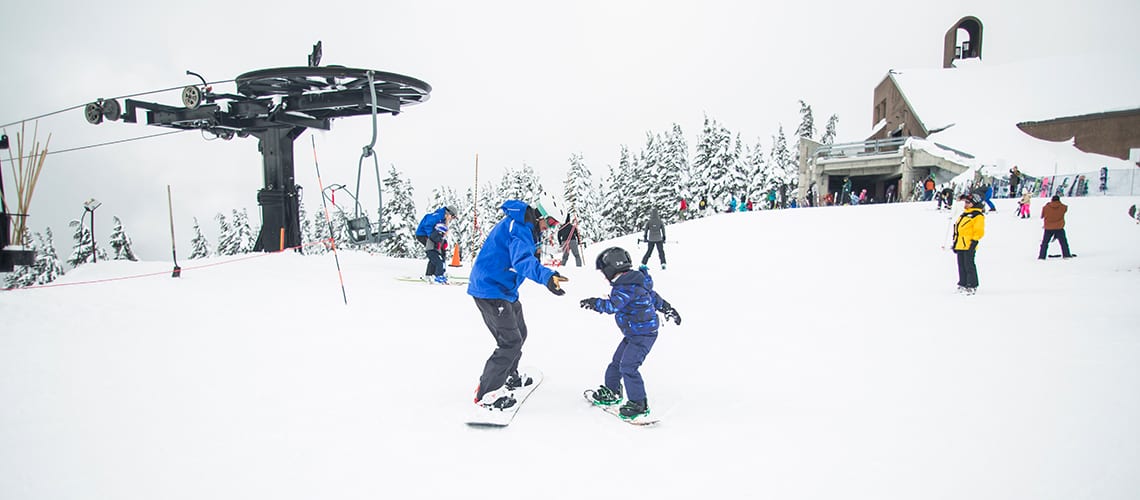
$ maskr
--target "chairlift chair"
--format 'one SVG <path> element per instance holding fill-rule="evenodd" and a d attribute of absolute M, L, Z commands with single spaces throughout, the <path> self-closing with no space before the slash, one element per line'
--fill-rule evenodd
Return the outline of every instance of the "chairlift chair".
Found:
<path fill-rule="evenodd" d="M 363 210 L 358 198 L 342 184 L 333 184 L 325 188 L 323 195 L 346 222 L 345 232 L 348 238 L 352 243 L 362 245 L 380 242 L 395 235 L 393 231 L 383 231 L 380 223 L 373 224 Z M 339 190 L 343 190 L 353 201 L 354 207 L 352 217 L 335 202 L 334 193 Z"/>

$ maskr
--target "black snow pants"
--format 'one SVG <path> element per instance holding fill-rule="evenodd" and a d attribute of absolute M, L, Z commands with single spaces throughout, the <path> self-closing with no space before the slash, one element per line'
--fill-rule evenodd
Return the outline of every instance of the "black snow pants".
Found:
<path fill-rule="evenodd" d="M 520 301 L 511 302 L 500 299 L 487 299 L 475 298 L 474 300 L 485 322 L 496 342 L 496 348 L 486 362 L 476 395 L 476 400 L 482 399 L 483 395 L 504 385 L 509 375 L 516 372 L 527 335 L 527 331 Z"/>

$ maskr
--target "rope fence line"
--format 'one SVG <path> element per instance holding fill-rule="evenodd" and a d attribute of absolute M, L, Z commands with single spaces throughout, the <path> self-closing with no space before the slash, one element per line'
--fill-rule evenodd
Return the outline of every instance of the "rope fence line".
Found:
<path fill-rule="evenodd" d="M 170 274 L 171 270 L 134 275 L 68 283 L 52 283 L 13 288 L 0 288 L 0 292 L 16 291 L 96 284 L 143 278 Z M 331 238 L 313 241 L 292 247 L 285 248 L 277 252 L 261 253 L 239 257 L 221 262 L 191 266 L 182 267 L 182 271 L 202 269 L 280 254 L 286 251 L 300 249 L 317 244 L 330 244 Z"/>

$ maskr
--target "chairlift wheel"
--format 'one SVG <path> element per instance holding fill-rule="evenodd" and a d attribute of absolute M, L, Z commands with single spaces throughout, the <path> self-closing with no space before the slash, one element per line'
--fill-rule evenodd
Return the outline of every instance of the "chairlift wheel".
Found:
<path fill-rule="evenodd" d="M 183 88 L 182 93 L 182 102 L 187 109 L 195 110 L 201 105 L 203 96 L 202 89 L 197 86 L 191 85 Z"/>
<path fill-rule="evenodd" d="M 116 99 L 108 99 L 103 101 L 102 106 L 102 114 L 105 119 L 113 121 L 117 121 L 121 115 L 121 108 Z"/>
<path fill-rule="evenodd" d="M 100 124 L 103 120 L 103 110 L 101 105 L 95 101 L 86 105 L 84 109 L 85 119 L 91 124 Z"/>

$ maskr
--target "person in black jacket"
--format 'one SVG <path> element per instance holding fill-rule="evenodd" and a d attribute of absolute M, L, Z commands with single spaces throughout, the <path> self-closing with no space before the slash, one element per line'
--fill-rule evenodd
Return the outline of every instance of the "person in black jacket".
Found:
<path fill-rule="evenodd" d="M 651 209 L 649 219 L 644 229 L 643 241 L 647 242 L 648 249 L 642 259 L 642 265 L 646 265 L 654 249 L 657 249 L 662 270 L 666 268 L 666 261 L 663 246 L 666 239 L 665 224 L 659 214 L 658 209 Z"/>
<path fill-rule="evenodd" d="M 561 265 L 565 266 L 571 253 L 573 254 L 575 261 L 576 267 L 582 267 L 582 262 L 579 247 L 579 235 L 577 222 L 571 220 L 570 214 L 567 214 L 563 227 L 558 230 L 558 240 L 563 250 L 563 255 L 561 259 Z"/>

